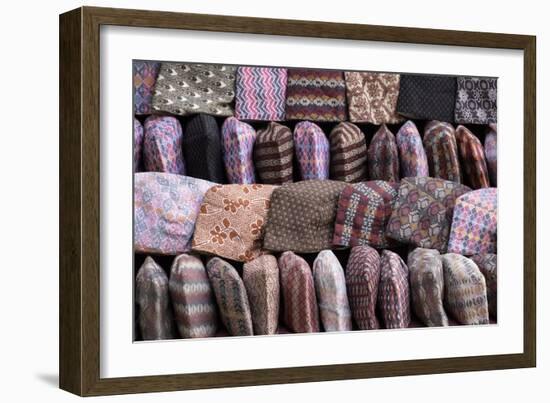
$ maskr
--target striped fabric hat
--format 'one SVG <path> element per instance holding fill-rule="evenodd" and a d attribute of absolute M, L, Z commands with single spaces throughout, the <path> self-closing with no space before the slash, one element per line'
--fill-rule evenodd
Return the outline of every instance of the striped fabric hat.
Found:
<path fill-rule="evenodd" d="M 293 181 L 293 161 L 294 147 L 293 134 L 289 128 L 280 124 L 271 121 L 266 128 L 258 131 L 256 140 L 254 146 L 254 164 L 261 182 L 266 184 L 279 185 Z"/>
<path fill-rule="evenodd" d="M 449 238 L 448 251 L 465 255 L 471 255 L 483 253 L 495 253 L 497 244 L 497 214 L 498 192 L 496 188 L 485 188 L 469 192 L 457 198 L 454 210 L 452 225 Z"/>
<path fill-rule="evenodd" d="M 218 327 L 217 309 L 213 292 L 209 282 L 205 267 L 200 259 L 192 255 L 182 254 L 175 258 L 171 268 L 169 283 L 170 296 L 177 326 L 178 326 L 180 336 L 184 338 L 197 338 L 210 337 L 215 335 Z"/>
<path fill-rule="evenodd" d="M 313 123 L 308 121 L 297 123 L 294 130 L 294 144 L 298 166 L 299 166 L 301 180 L 324 179 L 329 179 L 329 173 L 330 149 L 329 141 L 320 127 Z"/>
<path fill-rule="evenodd" d="M 485 136 L 484 145 L 485 156 L 489 175 L 492 186 L 497 187 L 497 137 L 496 124 L 489 125 L 489 130 Z"/>
<path fill-rule="evenodd" d="M 143 146 L 144 170 L 152 172 L 164 172 L 185 175 L 185 167 L 182 150 L 182 139 L 183 135 L 181 125 L 175 117 L 167 116 L 159 116 L 153 115 L 146 118 L 144 126 L 145 132 Z"/>
<path fill-rule="evenodd" d="M 412 306 L 415 314 L 425 325 L 430 327 L 449 326 L 448 318 L 443 305 L 444 291 L 444 283 L 443 268 L 439 252 L 435 249 L 415 248 L 408 256 L 407 262 L 408 264 Z"/>
<path fill-rule="evenodd" d="M 420 135 L 414 123 L 409 120 L 401 127 L 396 136 L 396 142 L 399 153 L 401 173 L 401 177 L 425 177 L 429 175 L 428 163 L 427 158 Z"/>
<path fill-rule="evenodd" d="M 465 127 L 461 125 L 456 128 L 455 136 L 457 141 L 459 154 L 463 171 L 463 175 L 464 183 L 473 189 L 485 188 L 490 186 L 487 165 L 485 159 L 485 153 L 482 145 L 478 138 L 469 130 Z"/>
<path fill-rule="evenodd" d="M 238 67 L 236 78 L 235 115 L 237 119 L 254 120 L 281 121 L 285 119 L 285 108 L 287 77 L 287 70 L 283 68 L 261 67 Z"/>
<path fill-rule="evenodd" d="M 489 324 L 487 296 L 487 291 L 485 279 L 475 263 L 470 259 L 461 255 L 453 253 L 447 253 L 442 256 L 445 284 L 445 306 L 447 310 L 460 324 L 468 325 Z"/>
<path fill-rule="evenodd" d="M 278 325 L 280 295 L 279 272 L 276 258 L 272 255 L 263 255 L 243 265 L 243 280 L 248 296 L 254 330 L 254 334 L 261 335 L 276 334 Z"/>
<path fill-rule="evenodd" d="M 347 331 L 352 330 L 352 323 L 351 314 L 346 289 L 346 282 L 343 268 L 337 258 L 331 250 L 323 250 L 317 256 L 313 264 L 313 276 L 322 325 L 325 331 Z"/>
<path fill-rule="evenodd" d="M 142 168 L 142 150 L 144 134 L 144 130 L 142 125 L 138 119 L 134 118 L 133 121 L 133 135 L 134 139 L 133 156 L 133 166 L 134 172 L 139 172 Z"/>
<path fill-rule="evenodd" d="M 330 146 L 330 179 L 352 183 L 366 180 L 367 174 L 367 167 L 366 165 L 367 153 L 365 136 L 357 126 L 348 122 L 341 122 L 333 128 L 329 136 Z"/>
<path fill-rule="evenodd" d="M 403 328 L 408 328 L 411 319 L 410 308 L 409 270 L 399 255 L 389 250 L 383 250 L 380 261 L 380 278 L 377 303 L 379 308 L 382 320 L 386 329 Z"/>
<path fill-rule="evenodd" d="M 397 196 L 399 184 L 394 182 L 376 181 L 370 181 L 346 186 L 342 191 L 339 197 L 334 230 L 333 245 L 345 246 L 370 245 L 376 247 L 386 247 L 392 244 L 392 240 L 387 238 L 385 234 L 387 223 L 391 215 L 393 203 Z"/>
<path fill-rule="evenodd" d="M 240 121 L 233 117 L 229 117 L 224 122 L 222 126 L 222 147 L 223 159 L 229 183 L 238 184 L 250 184 L 256 182 L 255 173 L 253 162 L 253 149 L 256 138 L 256 133 L 252 126 L 246 123 Z"/>
<path fill-rule="evenodd" d="M 471 258 L 476 264 L 481 272 L 484 276 L 486 281 L 487 289 L 488 310 L 490 315 L 496 318 L 497 316 L 497 255 L 492 253 L 487 253 L 485 254 L 480 254 L 472 256 Z"/>
<path fill-rule="evenodd" d="M 301 257 L 291 252 L 284 252 L 279 258 L 278 263 L 279 265 L 282 297 L 283 301 L 283 320 L 286 327 L 291 331 L 295 333 L 302 333 L 319 332 L 320 328 L 319 323 L 319 313 L 315 293 L 313 276 L 310 268 L 307 262 Z"/>
<path fill-rule="evenodd" d="M 423 140 L 430 171 L 432 177 L 440 178 L 459 183 L 461 183 L 461 177 L 460 166 L 454 128 L 450 123 L 435 121 L 429 121 L 425 127 Z"/>
<path fill-rule="evenodd" d="M 399 173 L 400 169 L 399 164 L 399 158 L 397 144 L 393 134 L 384 123 L 374 135 L 368 148 L 367 159 L 369 179 L 374 180 L 381 180 L 393 182 L 397 182 L 400 178 Z"/>
<path fill-rule="evenodd" d="M 351 249 L 345 273 L 347 290 L 349 302 L 354 320 L 360 330 L 378 329 L 380 326 L 375 312 L 380 278 L 380 257 L 377 251 L 373 248 L 369 246 L 357 246 Z"/>
<path fill-rule="evenodd" d="M 133 75 L 134 97 L 134 113 L 138 115 L 151 114 L 152 112 L 152 100 L 154 89 L 161 62 L 137 61 L 133 61 Z"/>
<path fill-rule="evenodd" d="M 229 334 L 233 336 L 240 336 L 253 335 L 253 328 L 249 303 L 247 293 L 243 281 L 234 267 L 217 256 L 207 262 L 207 271 L 209 279 L 213 288 L 222 321 Z"/>

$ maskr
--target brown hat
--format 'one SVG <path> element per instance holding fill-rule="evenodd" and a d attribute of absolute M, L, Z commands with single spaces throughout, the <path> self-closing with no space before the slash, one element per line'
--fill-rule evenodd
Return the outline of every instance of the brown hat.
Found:
<path fill-rule="evenodd" d="M 330 146 L 330 179 L 337 180 L 353 183 L 365 180 L 367 175 L 367 168 L 366 164 L 367 154 L 366 141 L 363 132 L 354 124 L 347 122 L 341 122 L 331 131 L 329 136 Z"/>

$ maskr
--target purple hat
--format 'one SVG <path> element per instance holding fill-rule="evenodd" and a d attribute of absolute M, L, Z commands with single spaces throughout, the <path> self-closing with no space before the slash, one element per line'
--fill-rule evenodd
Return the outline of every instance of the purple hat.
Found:
<path fill-rule="evenodd" d="M 152 113 L 152 105 L 151 105 L 156 81 L 160 67 L 161 62 L 133 61 L 133 75 L 134 97 L 134 112 L 139 115 L 150 114 Z"/>
<path fill-rule="evenodd" d="M 399 255 L 389 250 L 383 250 L 380 262 L 380 280 L 378 290 L 378 305 L 385 328 L 389 329 L 398 328 L 407 328 L 410 322 L 410 304 L 409 273 L 408 268 Z"/>
<path fill-rule="evenodd" d="M 421 138 L 415 124 L 409 120 L 401 127 L 396 136 L 396 141 L 399 152 L 401 172 L 402 177 L 420 177 L 429 175 L 428 164 L 427 157 L 423 147 Z"/>
<path fill-rule="evenodd" d="M 308 121 L 304 121 L 297 124 L 294 131 L 294 145 L 301 178 L 302 180 L 321 179 L 329 179 L 329 174 L 330 148 L 329 141 L 320 127 L 313 123 Z"/>
<path fill-rule="evenodd" d="M 485 155 L 487 164 L 488 171 L 491 183 L 495 188 L 497 185 L 497 137 L 496 124 L 494 125 L 490 125 L 490 128 L 485 137 L 484 146 Z"/>
<path fill-rule="evenodd" d="M 400 177 L 399 168 L 399 157 L 397 145 L 394 135 L 384 123 L 378 130 L 372 139 L 368 149 L 367 161 L 369 178 L 372 180 L 381 180 L 395 182 L 399 181 Z"/>
<path fill-rule="evenodd" d="M 134 172 L 139 172 L 141 169 L 142 151 L 144 134 L 144 130 L 142 125 L 138 119 L 134 118 L 133 121 L 133 135 L 134 139 L 133 158 Z"/>
<path fill-rule="evenodd" d="M 237 184 L 251 184 L 256 182 L 253 160 L 253 149 L 256 138 L 256 133 L 252 126 L 246 123 L 240 121 L 233 117 L 229 117 L 224 122 L 222 128 L 222 146 L 223 156 L 227 177 L 230 183 Z"/>
<path fill-rule="evenodd" d="M 158 116 L 152 115 L 145 120 L 145 132 L 143 146 L 144 167 L 145 171 L 172 173 L 181 175 L 185 175 L 185 168 L 182 150 L 182 128 L 180 123 L 175 117 L 167 116 Z"/>

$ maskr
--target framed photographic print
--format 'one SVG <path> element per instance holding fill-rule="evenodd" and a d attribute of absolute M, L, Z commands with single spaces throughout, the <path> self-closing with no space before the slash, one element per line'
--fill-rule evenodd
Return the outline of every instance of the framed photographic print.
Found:
<path fill-rule="evenodd" d="M 535 40 L 533 36 L 83 7 L 60 15 L 60 387 L 82 396 L 531 367 L 536 365 L 536 268 Z"/>

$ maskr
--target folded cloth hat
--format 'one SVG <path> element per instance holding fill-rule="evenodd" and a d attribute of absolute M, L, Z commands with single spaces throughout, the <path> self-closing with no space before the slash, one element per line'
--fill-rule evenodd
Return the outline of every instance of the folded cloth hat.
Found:
<path fill-rule="evenodd" d="M 328 250 L 323 250 L 317 256 L 313 264 L 313 276 L 322 325 L 325 331 L 347 331 L 352 330 L 352 323 L 351 314 L 346 289 L 346 283 L 344 271 L 339 261 L 332 251 Z"/>
<path fill-rule="evenodd" d="M 455 122 L 460 123 L 485 124 L 497 122 L 497 78 L 469 77 L 457 77 L 457 89 L 455 111 Z"/>
<path fill-rule="evenodd" d="M 207 273 L 215 295 L 219 310 L 221 319 L 229 334 L 233 336 L 240 336 L 253 335 L 253 328 L 249 303 L 247 293 L 243 281 L 236 270 L 232 265 L 220 258 L 214 257 L 207 262 Z"/>
<path fill-rule="evenodd" d="M 437 249 L 442 252 L 446 251 L 456 198 L 471 190 L 467 187 L 457 183 L 435 178 L 426 177 L 402 178 L 399 188 L 398 195 L 393 205 L 393 210 L 386 229 L 386 236 L 402 242 L 425 248 Z"/>
<path fill-rule="evenodd" d="M 365 136 L 357 126 L 348 122 L 341 122 L 333 128 L 329 136 L 330 146 L 330 179 L 353 183 L 365 180 L 367 175 L 367 165 L 366 167 L 367 152 Z"/>
<path fill-rule="evenodd" d="M 380 261 L 380 277 L 378 289 L 378 297 L 377 302 L 384 325 L 386 329 L 405 328 L 409 326 L 411 317 L 410 308 L 409 272 L 406 265 L 398 254 L 388 250 L 383 250 Z"/>
<path fill-rule="evenodd" d="M 134 118 L 133 121 L 133 134 L 134 138 L 133 159 L 133 166 L 134 172 L 138 172 L 141 170 L 142 148 L 143 146 L 144 130 L 142 125 L 138 119 Z"/>
<path fill-rule="evenodd" d="M 461 176 L 457 145 L 455 135 L 455 131 L 452 125 L 446 122 L 430 121 L 425 127 L 423 141 L 427 157 L 430 172 L 432 177 L 440 178 L 459 183 L 461 183 Z"/>
<path fill-rule="evenodd" d="M 399 180 L 399 160 L 397 144 L 394 136 L 384 123 L 378 130 L 373 137 L 369 146 L 367 154 L 368 173 L 371 180 L 381 180 L 395 182 Z"/>
<path fill-rule="evenodd" d="M 215 297 L 208 278 L 205 267 L 200 259 L 194 256 L 186 254 L 182 254 L 175 258 L 171 268 L 169 283 L 170 296 L 177 326 L 178 326 L 180 336 L 184 338 L 197 338 L 210 337 L 215 335 L 218 327 L 218 322 L 217 309 L 215 301 Z"/>
<path fill-rule="evenodd" d="M 400 86 L 397 107 L 397 112 L 402 115 L 410 118 L 432 120 L 438 120 L 448 122 L 452 122 L 455 116 L 456 88 L 457 88 L 456 77 L 448 76 L 402 74 L 400 77 Z"/>
<path fill-rule="evenodd" d="M 148 256 L 138 271 L 136 278 L 136 292 L 135 296 L 138 307 L 138 322 L 141 334 L 143 340 L 155 340 L 170 339 L 174 337 L 173 319 L 170 304 L 168 278 L 163 269 L 149 256 Z"/>
<path fill-rule="evenodd" d="M 279 121 L 285 119 L 285 108 L 287 77 L 287 69 L 283 68 L 263 67 L 238 67 L 236 77 L 235 116 L 239 119 L 258 120 Z"/>
<path fill-rule="evenodd" d="M 447 310 L 460 324 L 467 325 L 488 324 L 489 322 L 486 284 L 485 279 L 475 263 L 470 259 L 461 255 L 453 253 L 442 254 L 445 285 L 445 296 L 444 300 Z"/>
<path fill-rule="evenodd" d="M 486 161 L 491 184 L 496 187 L 497 185 L 497 136 L 496 125 L 491 125 L 491 126 L 485 137 L 484 144 L 484 148 Z"/>
<path fill-rule="evenodd" d="M 282 185 L 274 190 L 271 199 L 271 207 L 268 214 L 265 229 L 264 248 L 273 251 L 286 251 L 290 250 L 299 253 L 312 253 L 331 248 L 332 243 L 337 204 L 341 191 L 345 188 L 346 184 L 342 182 L 326 180 L 322 181 L 314 180 Z"/>
<path fill-rule="evenodd" d="M 144 168 L 146 171 L 163 172 L 184 175 L 186 174 L 182 150 L 182 139 L 183 135 L 181 125 L 175 117 L 167 116 L 157 116 L 153 115 L 148 117 L 145 121 L 144 127 L 145 131 L 143 145 Z"/>
<path fill-rule="evenodd" d="M 445 311 L 443 302 L 444 294 L 444 278 L 441 257 L 438 251 L 433 249 L 416 248 L 409 254 L 407 259 L 411 292 L 411 300 L 415 315 L 427 326 L 448 326 L 449 322 Z"/>
<path fill-rule="evenodd" d="M 380 277 L 380 257 L 377 251 L 369 246 L 366 245 L 353 247 L 350 253 L 345 273 L 347 292 L 352 314 L 356 324 L 360 330 L 379 329 L 379 323 L 375 313 Z"/>
<path fill-rule="evenodd" d="M 257 136 L 254 145 L 253 155 L 254 164 L 261 182 L 267 184 L 279 185 L 293 181 L 293 161 L 294 147 L 293 134 L 289 128 L 280 124 L 271 121 L 266 128 L 257 132 Z"/>
<path fill-rule="evenodd" d="M 463 172 L 463 183 L 474 189 L 478 189 L 490 186 L 488 173 L 483 146 L 476 136 L 464 126 L 458 126 L 455 132 L 456 139 Z"/>
<path fill-rule="evenodd" d="M 183 155 L 186 162 L 186 167 L 187 175 L 198 178 L 220 183 L 225 183 L 225 172 L 222 159 L 221 138 L 220 130 L 214 117 L 206 114 L 199 114 L 189 120 L 185 128 L 185 135 L 182 140 Z"/>
<path fill-rule="evenodd" d="M 134 97 L 134 113 L 139 115 L 152 113 L 152 106 L 151 106 L 154 89 L 161 62 L 137 61 L 133 61 L 133 75 Z"/>
<path fill-rule="evenodd" d="M 319 315 L 314 286 L 314 282 L 311 270 L 307 262 L 301 257 L 288 250 L 280 256 L 278 261 L 280 273 L 281 288 L 283 304 L 283 320 L 286 327 L 291 331 L 297 333 L 302 333 L 319 332 Z"/>
<path fill-rule="evenodd" d="M 152 102 L 153 110 L 178 115 L 185 115 L 197 113 L 205 113 L 218 116 L 230 116 L 234 113 L 232 104 L 235 96 L 235 79 L 236 67 L 232 66 L 200 64 L 162 63 L 160 69 L 156 83 Z"/>
<path fill-rule="evenodd" d="M 280 295 L 279 272 L 276 258 L 272 255 L 263 255 L 243 265 L 243 280 L 247 293 L 251 310 L 251 314 L 254 330 L 254 334 L 261 335 L 276 334 L 278 324 Z"/>
<path fill-rule="evenodd" d="M 270 198 L 273 191 L 276 187 L 269 185 L 254 184 L 252 185 L 220 185 L 212 187 L 205 195 L 197 218 L 197 222 L 192 244 L 193 251 L 212 254 L 237 261 L 245 262 L 256 258 L 260 253 L 265 222 L 270 205 Z"/>
<path fill-rule="evenodd" d="M 407 121 L 400 129 L 396 136 L 396 142 L 399 153 L 401 171 L 402 177 L 415 177 L 428 176 L 429 174 L 428 163 L 426 153 L 424 149 L 420 135 L 415 124 L 411 121 Z"/>
<path fill-rule="evenodd" d="M 253 149 L 256 138 L 256 133 L 253 127 L 232 117 L 228 117 L 222 125 L 222 147 L 224 164 L 229 182 L 239 184 L 248 184 L 256 182 L 253 160 Z"/>
<path fill-rule="evenodd" d="M 345 77 L 347 98 L 350 120 L 353 122 L 366 122 L 374 124 L 395 123 L 399 123 L 403 118 L 398 115 L 396 109 L 400 83 L 400 74 L 363 72 L 345 72 Z"/>
<path fill-rule="evenodd" d="M 301 180 L 321 179 L 329 179 L 329 173 L 330 147 L 329 142 L 321 128 L 312 122 L 306 121 L 298 123 L 295 127 L 293 138 L 297 161 L 299 167 Z"/>
<path fill-rule="evenodd" d="M 393 240 L 386 238 L 385 234 L 387 222 L 391 215 L 393 203 L 397 196 L 399 184 L 395 182 L 375 181 L 370 181 L 346 186 L 341 192 L 338 202 L 333 240 L 333 245 L 346 246 L 369 245 L 380 248 L 390 246 Z"/>
<path fill-rule="evenodd" d="M 190 251 L 196 219 L 205 193 L 214 183 L 194 178 L 171 174 L 148 172 L 134 174 L 134 247 L 137 252 L 168 254 L 172 255 Z"/>
<path fill-rule="evenodd" d="M 346 87 L 343 72 L 331 70 L 299 69 L 288 69 L 288 76 L 286 96 L 286 119 L 290 120 L 294 119 L 301 120 L 328 121 L 343 121 L 347 119 L 346 96 Z"/>
<path fill-rule="evenodd" d="M 472 256 L 471 258 L 476 264 L 481 272 L 484 276 L 486 281 L 488 306 L 489 314 L 496 318 L 497 316 L 497 255 L 493 253 L 486 253 Z"/>
<path fill-rule="evenodd" d="M 457 198 L 454 210 L 453 217 L 448 246 L 448 251 L 465 255 L 471 255 L 483 253 L 496 253 L 497 239 L 497 216 L 498 192 L 496 188 L 486 188 L 469 192 Z"/>

